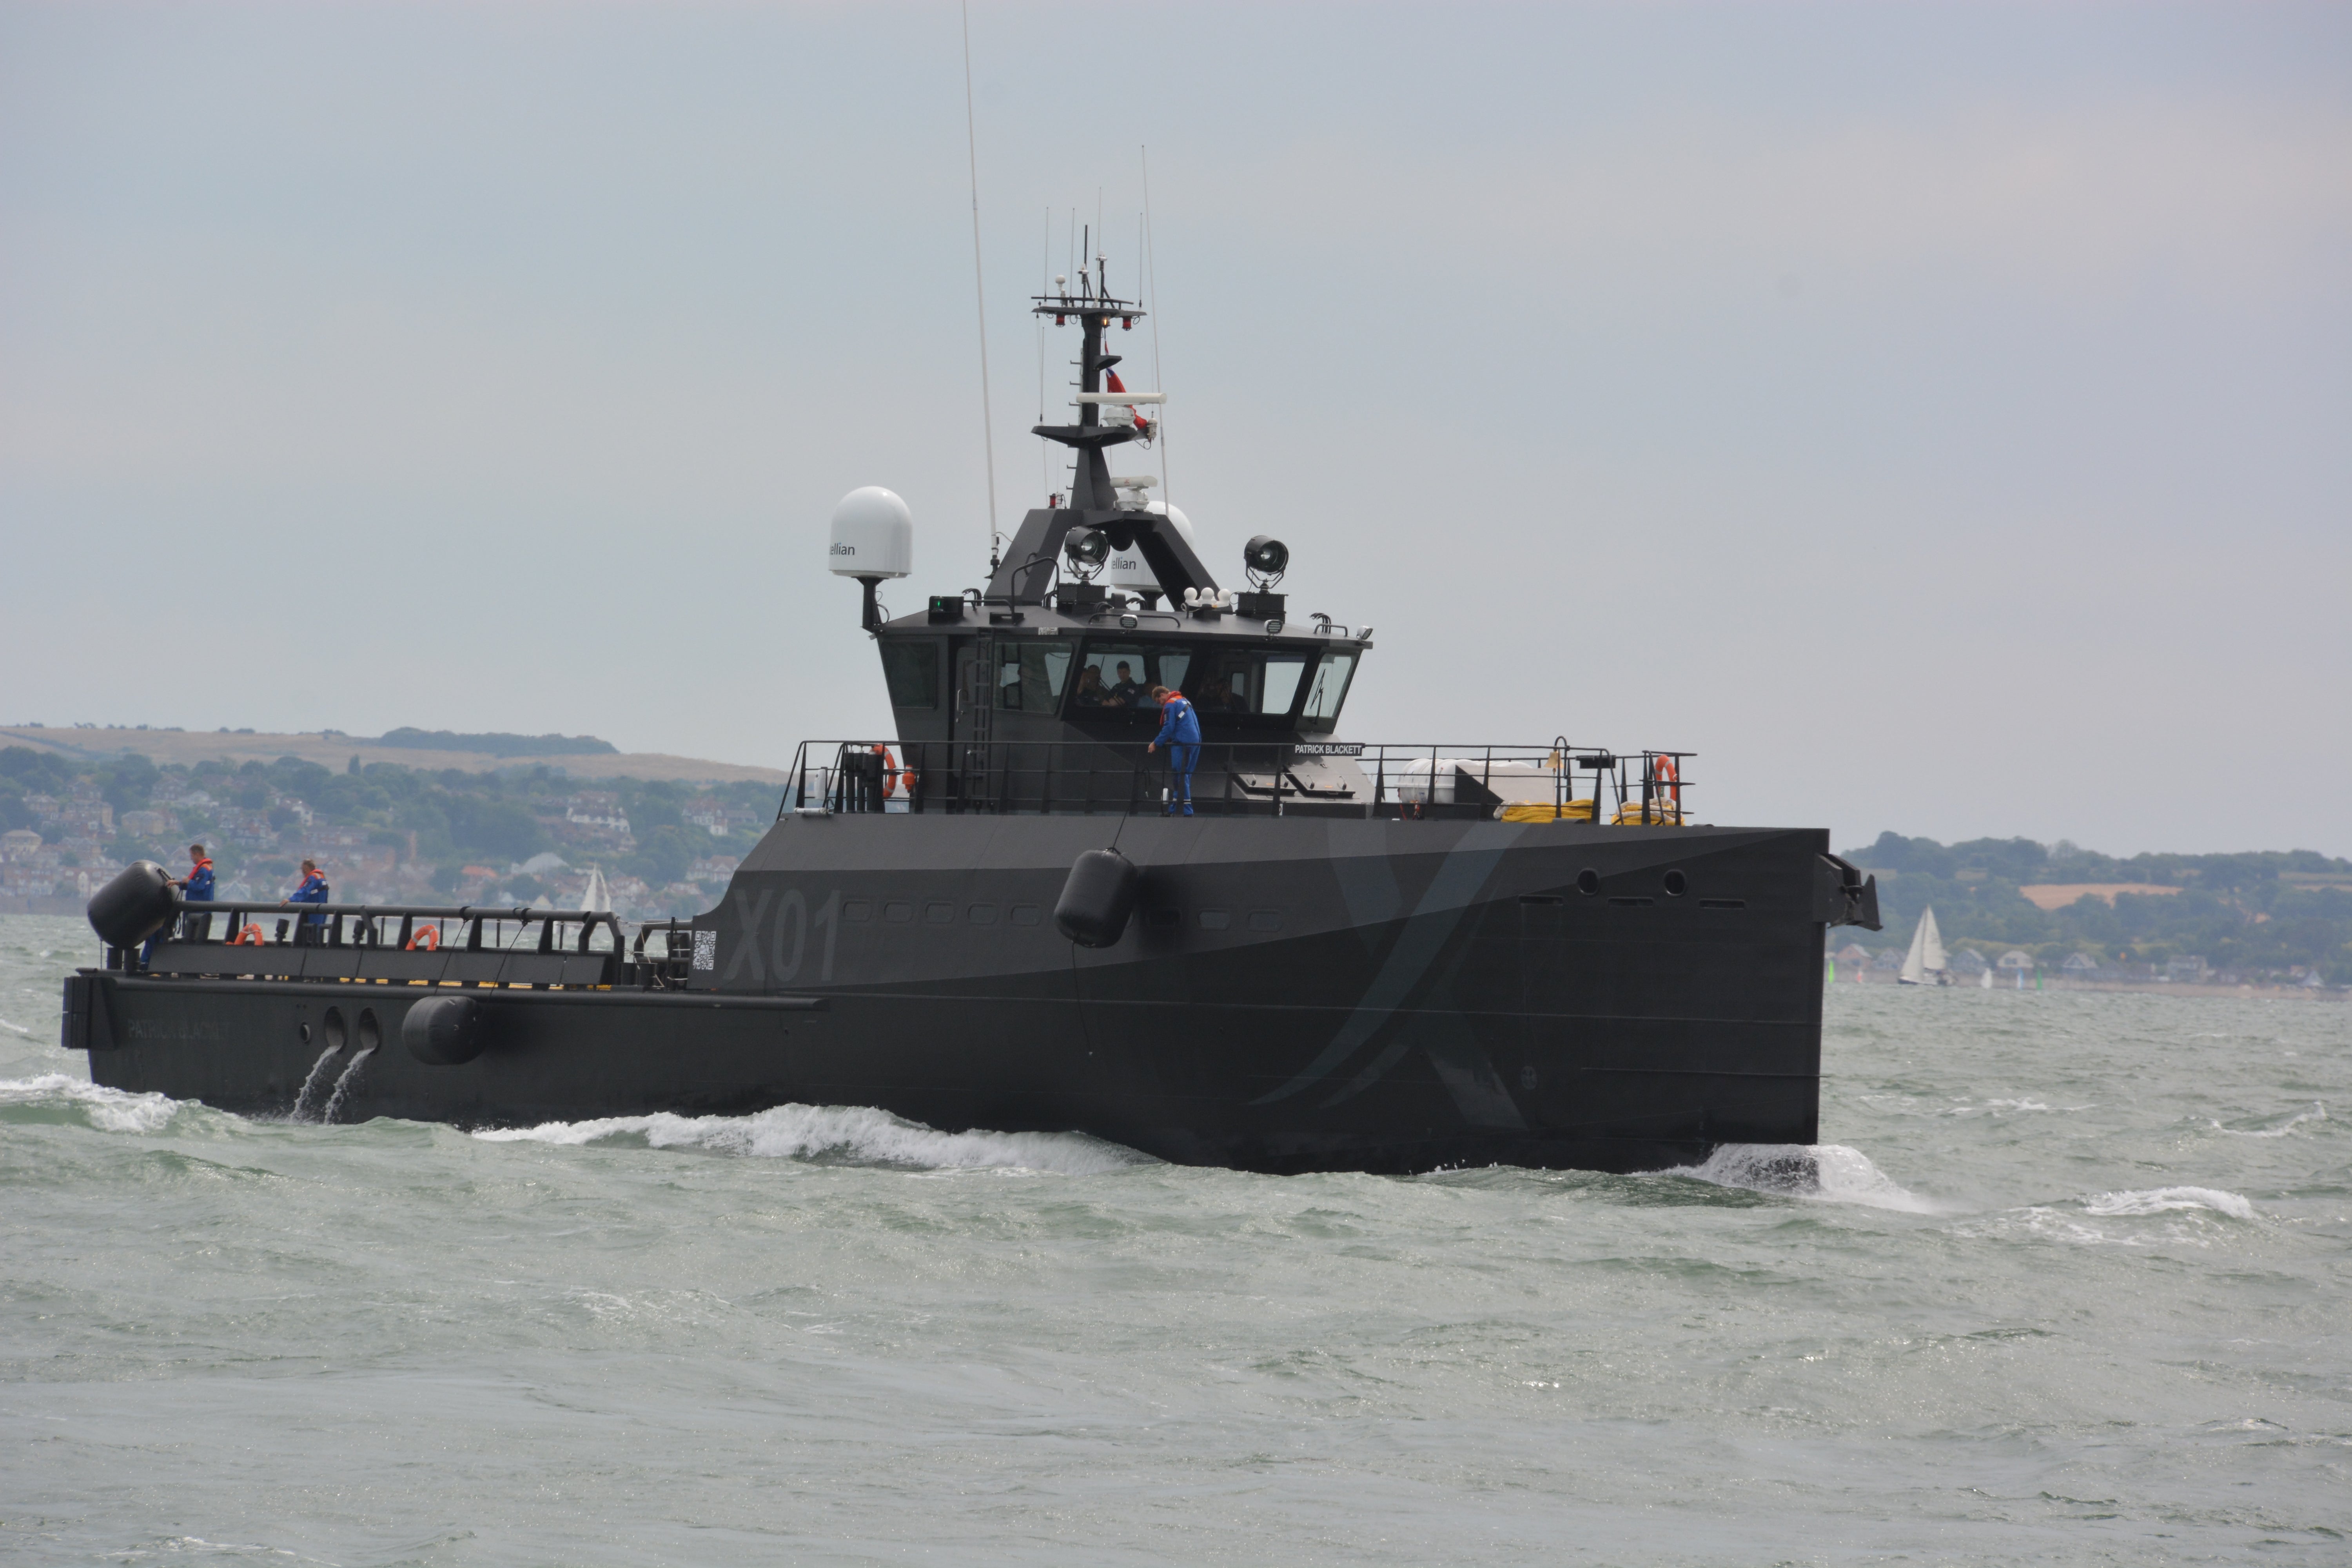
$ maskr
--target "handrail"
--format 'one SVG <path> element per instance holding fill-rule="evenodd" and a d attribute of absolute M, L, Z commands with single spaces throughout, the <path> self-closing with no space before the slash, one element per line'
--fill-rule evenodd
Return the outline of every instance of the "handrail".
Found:
<path fill-rule="evenodd" d="M 692 920 L 670 919 L 640 922 L 633 951 L 633 956 L 642 962 L 646 942 L 651 934 L 657 931 L 667 932 L 693 930 Z"/>
<path fill-rule="evenodd" d="M 172 895 L 175 910 L 170 929 L 177 930 L 180 916 L 228 915 L 225 944 L 237 937 L 241 916 L 272 915 L 297 932 L 305 925 L 327 932 L 324 946 L 410 947 L 420 921 L 439 925 L 453 921 L 466 928 L 465 950 L 480 951 L 483 925 L 542 923 L 538 951 L 552 952 L 556 927 L 571 922 L 582 925 L 575 951 L 588 953 L 591 932 L 601 927 L 611 931 L 614 952 L 625 952 L 627 940 L 617 915 L 610 911 L 541 910 L 528 906 L 509 907 L 318 903 L 249 899 L 190 900 L 175 889 Z M 401 920 L 399 932 L 387 942 L 375 922 L 391 919 Z M 265 943 L 275 945 L 290 938 L 265 934 Z M 353 921 L 351 943 L 345 942 L 345 920 Z"/>
<path fill-rule="evenodd" d="M 579 910 L 544 910 L 530 906 L 436 906 L 386 904 L 311 903 L 255 898 L 188 900 L 177 893 L 173 894 L 194 912 L 215 912 L 232 907 L 247 912 L 311 913 L 445 919 L 485 919 L 499 921 L 551 921 L 569 923 L 583 921 L 600 922 L 615 918 L 611 912 Z"/>
<path fill-rule="evenodd" d="M 1170 619 L 1181 628 L 1183 624 L 1183 616 L 1172 611 L 1135 605 L 1114 607 L 1108 606 L 1089 613 L 1087 624 L 1090 628 L 1107 617 L 1139 620 L 1148 616 Z M 1120 630 L 1139 629 L 1121 626 Z"/>
<path fill-rule="evenodd" d="M 1680 825 L 1687 820 L 1681 792 L 1694 786 L 1683 769 L 1694 752 L 1578 747 L 1560 735 L 1545 744 L 1349 742 L 1291 737 L 1205 742 L 1200 749 L 1192 795 L 1196 810 L 1213 815 L 1285 814 L 1299 802 L 1312 803 L 1323 816 L 1340 804 L 1368 817 L 1483 815 L 1515 805 L 1549 805 L 1558 818 L 1582 803 L 1574 819 L 1617 825 Z M 1137 815 L 1161 802 L 1171 766 L 1167 752 L 1149 753 L 1142 740 L 984 741 L 811 740 L 800 742 L 777 818 L 795 812 L 810 816 L 946 813 Z M 1313 765 L 1333 759 L 1354 765 L 1370 787 L 1313 778 Z M 1580 772 L 1592 773 L 1589 804 L 1578 797 Z M 886 767 L 900 770 L 901 788 L 886 793 Z M 1480 798 L 1456 800 L 1458 779 Z"/>
<path fill-rule="evenodd" d="M 675 919 L 640 922 L 631 957 L 642 984 L 658 992 L 680 988 L 688 983 L 691 952 L 681 956 L 676 938 L 680 931 L 692 932 L 692 921 Z M 649 962 L 646 952 L 647 941 L 657 931 L 664 936 L 660 952 Z"/>

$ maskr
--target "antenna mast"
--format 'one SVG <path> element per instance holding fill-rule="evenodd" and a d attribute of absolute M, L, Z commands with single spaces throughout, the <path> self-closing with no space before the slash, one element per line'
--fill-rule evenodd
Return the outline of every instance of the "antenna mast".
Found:
<path fill-rule="evenodd" d="M 993 464 L 992 416 L 991 411 L 985 321 L 985 292 L 982 261 L 980 215 L 977 188 L 976 136 L 970 44 L 969 0 L 964 0 L 961 8 L 967 100 L 967 132 L 975 267 L 976 305 L 978 319 L 989 519 L 991 534 L 990 561 L 992 577 L 998 568 L 1001 534 L 998 526 Z"/>
<path fill-rule="evenodd" d="M 1160 302 L 1157 290 L 1156 258 L 1150 218 L 1148 163 L 1148 145 L 1139 145 L 1143 193 L 1144 264 L 1148 273 L 1149 300 L 1151 310 L 1154 383 L 1164 391 L 1167 384 L 1161 364 L 1158 321 Z M 1157 436 L 1161 467 L 1161 504 L 1172 509 L 1169 468 L 1165 416 L 1163 412 Z"/>

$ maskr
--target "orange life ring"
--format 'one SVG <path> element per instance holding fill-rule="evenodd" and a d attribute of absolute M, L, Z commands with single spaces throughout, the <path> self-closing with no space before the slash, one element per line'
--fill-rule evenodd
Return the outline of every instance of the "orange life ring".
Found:
<path fill-rule="evenodd" d="M 1656 759 L 1654 780 L 1664 796 L 1670 800 L 1674 810 L 1678 814 L 1681 808 L 1678 768 L 1673 756 L 1662 755 Z"/>
<path fill-rule="evenodd" d="M 437 926 L 428 925 L 416 930 L 405 944 L 404 951 L 414 951 L 421 948 L 426 952 L 436 951 L 440 941 L 440 931 Z"/>
<path fill-rule="evenodd" d="M 888 746 L 877 744 L 870 748 L 872 752 L 881 757 L 884 764 L 884 778 L 882 793 L 885 798 L 902 794 L 911 798 L 915 784 L 915 774 L 911 769 L 901 769 Z"/>
<path fill-rule="evenodd" d="M 258 923 L 249 922 L 230 939 L 229 945 L 264 945 L 267 939 L 262 928 Z"/>

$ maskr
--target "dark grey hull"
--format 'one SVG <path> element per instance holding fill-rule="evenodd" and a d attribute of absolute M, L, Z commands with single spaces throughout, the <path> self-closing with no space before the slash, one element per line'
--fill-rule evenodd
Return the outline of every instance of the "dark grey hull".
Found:
<path fill-rule="evenodd" d="M 451 957 L 383 950 L 274 950 L 271 979 L 91 977 L 83 1028 L 96 1080 L 256 1112 L 289 1112 L 319 1062 L 329 1008 L 349 1042 L 340 1060 L 383 1042 L 350 1081 L 340 1112 L 503 1127 L 647 1113 L 742 1114 L 785 1103 L 872 1105 L 944 1130 L 1083 1131 L 1177 1161 L 1276 1172 L 1339 1169 L 1401 1172 L 1486 1163 L 1628 1171 L 1696 1160 L 1717 1143 L 1817 1142 L 1822 930 L 1848 909 L 1820 831 L 1288 818 L 890 816 L 787 817 L 743 865 L 720 908 L 695 922 L 702 942 L 686 991 L 474 988 L 488 1047 L 463 1066 L 430 1066 L 402 1048 L 401 1018 L 454 973 Z M 1141 905 L 1117 945 L 1088 951 L 1056 934 L 1050 914 L 1073 858 L 1114 841 L 1142 870 Z"/>

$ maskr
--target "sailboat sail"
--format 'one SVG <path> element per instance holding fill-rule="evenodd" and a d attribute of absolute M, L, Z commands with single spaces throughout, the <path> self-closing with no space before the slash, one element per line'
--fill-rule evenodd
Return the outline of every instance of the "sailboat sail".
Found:
<path fill-rule="evenodd" d="M 1899 983 L 1916 985 L 1940 983 L 1948 968 L 1948 959 L 1933 913 L 1931 907 L 1924 911 L 1898 975 Z"/>

